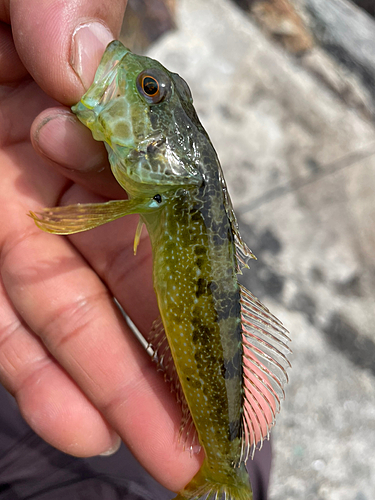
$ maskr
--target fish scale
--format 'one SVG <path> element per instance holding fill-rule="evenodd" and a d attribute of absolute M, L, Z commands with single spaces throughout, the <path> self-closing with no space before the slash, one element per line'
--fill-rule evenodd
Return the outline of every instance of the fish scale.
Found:
<path fill-rule="evenodd" d="M 118 41 L 113 41 L 106 49 L 92 85 L 73 110 L 81 122 L 91 130 L 95 139 L 105 142 L 113 175 L 128 194 L 129 199 L 103 203 L 50 208 L 29 214 L 40 228 L 53 234 L 71 234 L 89 229 L 129 214 L 140 214 L 140 221 L 135 236 L 134 249 L 138 245 L 142 223 L 147 226 L 153 253 L 153 279 L 162 323 L 155 321 L 154 351 L 182 406 L 183 419 L 181 433 L 189 436 L 192 421 L 206 455 L 201 469 L 176 498 L 195 500 L 251 500 L 252 492 L 244 462 L 269 433 L 284 395 L 283 385 L 287 382 L 289 339 L 284 326 L 251 293 L 238 283 L 237 275 L 254 256 L 241 238 L 237 222 L 217 155 L 195 112 L 190 91 L 185 81 L 150 58 L 133 54 Z"/>

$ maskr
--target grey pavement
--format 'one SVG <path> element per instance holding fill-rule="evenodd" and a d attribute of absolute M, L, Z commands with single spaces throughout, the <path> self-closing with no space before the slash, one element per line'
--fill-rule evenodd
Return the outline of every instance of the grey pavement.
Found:
<path fill-rule="evenodd" d="M 287 395 L 273 432 L 274 460 L 270 500 L 373 500 L 375 496 L 375 335 L 374 327 L 375 265 L 375 125 L 358 114 L 266 36 L 229 0 L 178 0 L 177 5 L 177 30 L 164 36 L 149 53 L 186 79 L 192 90 L 197 111 L 219 154 L 245 240 L 259 258 L 244 275 L 244 282 L 280 318 L 291 333 L 293 354 Z"/>

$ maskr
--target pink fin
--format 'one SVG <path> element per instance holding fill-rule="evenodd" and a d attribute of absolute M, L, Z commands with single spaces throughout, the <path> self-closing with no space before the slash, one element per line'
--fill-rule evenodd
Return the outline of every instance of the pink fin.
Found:
<path fill-rule="evenodd" d="M 175 393 L 178 404 L 181 406 L 182 416 L 179 434 L 179 439 L 182 443 L 185 449 L 189 449 L 191 453 L 199 453 L 201 447 L 199 443 L 198 435 L 192 418 L 190 410 L 181 386 L 165 332 L 162 320 L 160 316 L 153 324 L 150 335 L 150 343 L 154 350 L 153 360 L 157 363 L 158 369 L 164 373 L 164 379 L 171 386 L 171 391 Z"/>
<path fill-rule="evenodd" d="M 242 428 L 242 447 L 241 460 L 247 461 L 249 454 L 253 455 L 258 444 L 261 449 L 264 438 L 268 438 L 270 430 L 274 424 L 276 416 L 280 409 L 280 402 L 285 395 L 283 386 L 288 382 L 287 368 L 291 366 L 287 356 L 291 352 L 286 342 L 290 341 L 287 331 L 279 320 L 271 314 L 265 306 L 243 286 L 241 286 L 241 303 L 243 354 L 243 386 L 244 394 Z"/>

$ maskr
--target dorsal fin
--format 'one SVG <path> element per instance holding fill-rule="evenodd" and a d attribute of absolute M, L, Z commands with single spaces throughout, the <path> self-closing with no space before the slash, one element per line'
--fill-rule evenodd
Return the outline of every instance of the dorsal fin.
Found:
<path fill-rule="evenodd" d="M 255 256 L 243 240 L 240 234 L 239 229 L 238 222 L 234 211 L 233 206 L 222 170 L 220 163 L 219 165 L 219 177 L 222 189 L 223 196 L 224 200 L 224 205 L 228 218 L 230 222 L 235 244 L 236 251 L 237 267 L 237 273 L 242 274 L 242 268 L 249 268 L 248 262 L 251 258 L 256 260 Z"/>
<path fill-rule="evenodd" d="M 242 239 L 238 229 L 237 219 L 235 219 L 233 223 L 231 220 L 232 229 L 234 236 L 235 246 L 236 250 L 237 268 L 237 273 L 242 274 L 242 268 L 249 268 L 248 262 L 251 258 L 256 260 L 256 257 Z"/>
<path fill-rule="evenodd" d="M 291 366 L 287 356 L 291 352 L 286 342 L 290 341 L 287 331 L 279 320 L 271 314 L 263 304 L 244 287 L 240 285 L 241 295 L 241 305 L 243 352 L 243 388 L 244 392 L 242 426 L 242 447 L 241 460 L 246 461 L 250 453 L 253 457 L 258 442 L 261 449 L 263 438 L 268 438 L 270 430 L 274 424 L 276 415 L 280 408 L 280 402 L 285 396 L 283 387 L 288 380 L 286 369 Z"/>
<path fill-rule="evenodd" d="M 150 334 L 150 343 L 154 350 L 153 360 L 156 362 L 159 370 L 163 371 L 165 381 L 170 385 L 171 391 L 175 393 L 178 404 L 181 406 L 182 416 L 179 434 L 179 439 L 182 443 L 185 449 L 189 449 L 191 453 L 199 453 L 201 448 L 199 442 L 198 436 L 191 414 L 188 404 L 184 395 L 170 349 L 163 325 L 162 319 L 159 316 L 154 322 Z"/>

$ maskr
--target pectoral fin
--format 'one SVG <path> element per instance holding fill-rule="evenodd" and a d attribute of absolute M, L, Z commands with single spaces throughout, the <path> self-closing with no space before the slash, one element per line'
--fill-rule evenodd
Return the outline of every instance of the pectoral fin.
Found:
<path fill-rule="evenodd" d="M 155 201 L 151 199 L 133 199 L 129 200 L 122 200 L 110 201 L 105 203 L 83 204 L 79 204 L 62 207 L 46 208 L 39 212 L 31 212 L 28 214 L 35 222 L 38 227 L 43 230 L 50 233 L 62 235 L 73 234 L 91 229 L 129 214 L 142 213 L 146 213 L 155 210 Z"/>

